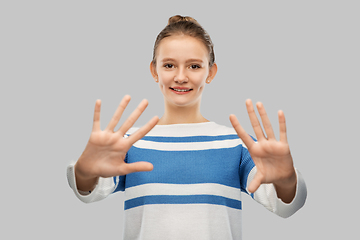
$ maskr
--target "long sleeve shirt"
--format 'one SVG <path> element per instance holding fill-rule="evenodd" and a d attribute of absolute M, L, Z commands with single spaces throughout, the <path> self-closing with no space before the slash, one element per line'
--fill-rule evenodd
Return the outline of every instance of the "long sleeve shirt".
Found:
<path fill-rule="evenodd" d="M 305 182 L 297 169 L 297 186 L 295 198 L 288 205 L 278 198 L 273 184 L 262 184 L 255 193 L 250 194 L 247 189 L 249 184 L 256 174 L 256 167 L 246 147 L 236 133 L 234 129 L 211 122 L 190 124 L 157 125 L 144 137 L 133 145 L 129 150 L 124 161 L 128 163 L 146 161 L 152 163 L 154 167 L 153 171 L 132 173 L 125 176 L 119 176 L 111 178 L 100 178 L 96 187 L 91 193 L 82 193 L 77 190 L 74 169 L 74 163 L 69 165 L 67 173 L 69 183 L 78 198 L 86 203 L 102 200 L 111 194 L 120 191 L 125 191 L 125 216 L 124 239 L 188 239 L 204 240 L 215 239 L 241 239 L 242 230 L 242 222 L 241 213 L 242 209 L 241 192 L 245 193 L 261 204 L 267 209 L 282 217 L 289 217 L 304 205 L 307 193 Z M 133 127 L 128 134 L 137 130 Z"/>

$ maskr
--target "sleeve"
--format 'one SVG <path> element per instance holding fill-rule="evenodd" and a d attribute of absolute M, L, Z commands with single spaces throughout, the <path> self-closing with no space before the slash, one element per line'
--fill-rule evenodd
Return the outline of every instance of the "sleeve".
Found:
<path fill-rule="evenodd" d="M 270 211 L 284 218 L 288 218 L 300 209 L 305 203 L 307 195 L 307 190 L 305 182 L 300 172 L 296 168 L 297 181 L 296 194 L 292 202 L 288 204 L 283 202 L 282 200 L 278 198 L 275 188 L 273 184 L 262 184 L 256 191 L 253 196 L 254 200 L 255 200 L 261 204 Z M 247 185 L 248 186 L 254 177 L 256 173 L 256 166 L 250 172 L 248 176 Z"/>
<path fill-rule="evenodd" d="M 73 163 L 68 166 L 67 171 L 67 176 L 68 182 L 75 194 L 79 199 L 80 200 L 85 203 L 89 203 L 99 201 L 106 198 L 108 196 L 115 191 L 123 190 L 122 178 L 121 177 L 99 178 L 99 180 L 95 188 L 92 192 L 83 192 L 78 190 L 76 184 L 74 167 L 76 163 Z"/>

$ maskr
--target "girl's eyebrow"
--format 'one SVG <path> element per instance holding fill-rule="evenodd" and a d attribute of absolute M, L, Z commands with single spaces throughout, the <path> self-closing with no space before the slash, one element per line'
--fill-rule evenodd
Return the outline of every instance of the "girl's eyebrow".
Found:
<path fill-rule="evenodd" d="M 192 62 L 196 62 L 203 63 L 203 60 L 202 59 L 192 58 L 187 60 L 186 59 L 186 63 Z M 176 62 L 176 60 L 172 58 L 165 58 L 160 61 L 162 62 L 169 62 L 167 61 L 172 62 Z"/>
<path fill-rule="evenodd" d="M 171 58 L 165 58 L 160 61 L 162 62 L 170 62 L 168 61 L 173 62 L 175 61 L 175 60 Z"/>
<path fill-rule="evenodd" d="M 203 60 L 201 59 L 191 58 L 193 59 L 189 59 L 185 62 L 189 63 L 187 62 L 196 62 L 203 63 Z"/>

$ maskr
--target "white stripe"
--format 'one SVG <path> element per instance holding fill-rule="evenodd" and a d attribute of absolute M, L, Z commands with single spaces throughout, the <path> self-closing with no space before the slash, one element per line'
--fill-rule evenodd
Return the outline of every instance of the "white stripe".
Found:
<path fill-rule="evenodd" d="M 240 139 L 232 139 L 230 140 L 209 141 L 207 142 L 178 142 L 174 143 L 168 142 L 155 142 L 143 140 L 139 140 L 133 145 L 138 148 L 142 148 L 149 149 L 165 151 L 189 151 L 204 150 L 213 149 L 230 148 L 235 147 L 243 143 Z M 245 147 L 244 143 L 243 146 Z"/>
<path fill-rule="evenodd" d="M 149 136 L 174 137 L 181 137 L 202 136 L 214 136 L 225 135 L 236 134 L 236 131 L 232 128 L 220 125 L 213 122 L 204 122 L 206 123 L 184 124 L 161 125 L 157 125 L 146 135 Z M 135 132 L 135 131 L 139 129 L 138 127 L 132 127 L 126 134 L 131 134 Z"/>
<path fill-rule="evenodd" d="M 214 183 L 196 184 L 172 184 L 154 183 L 149 184 L 145 184 L 132 187 L 125 189 L 126 200 L 132 199 L 144 196 L 159 195 L 211 195 L 220 196 L 228 198 L 237 200 L 241 201 L 241 193 L 240 189 L 219 184 Z"/>
<path fill-rule="evenodd" d="M 152 204 L 129 209 L 125 211 L 125 226 L 124 239 L 134 239 L 151 240 L 155 239 L 188 240 L 207 240 L 212 239 L 231 240 L 235 239 L 240 240 L 242 231 L 241 224 L 242 226 L 241 210 L 219 205 L 203 204 L 188 204 L 185 208 L 183 204 Z"/>

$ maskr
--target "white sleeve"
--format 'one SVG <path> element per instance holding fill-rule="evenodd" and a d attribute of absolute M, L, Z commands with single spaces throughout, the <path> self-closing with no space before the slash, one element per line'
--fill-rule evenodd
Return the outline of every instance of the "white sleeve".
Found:
<path fill-rule="evenodd" d="M 89 203 L 102 200 L 103 199 L 110 195 L 116 188 L 118 182 L 118 178 L 115 179 L 117 179 L 117 183 L 115 183 L 112 177 L 108 178 L 99 178 L 98 182 L 94 190 L 90 193 L 91 192 L 88 193 L 82 192 L 77 189 L 74 169 L 75 163 L 73 163 L 68 166 L 67 171 L 67 176 L 68 182 L 70 186 L 73 190 L 75 194 L 81 201 L 85 203 Z"/>
<path fill-rule="evenodd" d="M 287 204 L 277 197 L 277 193 L 273 184 L 263 184 L 255 191 L 254 195 L 254 199 L 261 204 L 270 211 L 284 218 L 290 217 L 292 215 L 302 207 L 305 203 L 307 195 L 307 190 L 305 182 L 300 172 L 296 168 L 297 182 L 296 194 L 291 203 Z M 247 184 L 247 188 L 254 177 L 256 173 L 256 167 L 254 167 L 249 174 Z"/>

